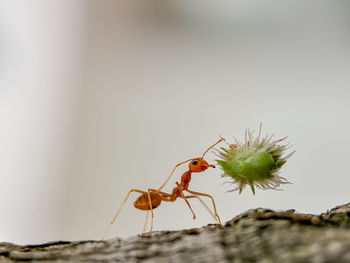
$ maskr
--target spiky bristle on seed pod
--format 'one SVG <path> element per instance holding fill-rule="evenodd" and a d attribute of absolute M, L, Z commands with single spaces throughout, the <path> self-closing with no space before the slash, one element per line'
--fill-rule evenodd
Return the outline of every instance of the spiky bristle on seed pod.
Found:
<path fill-rule="evenodd" d="M 282 166 L 286 163 L 287 159 L 293 155 L 295 151 L 294 151 L 284 156 L 285 152 L 289 147 L 288 146 L 279 144 L 288 137 L 276 140 L 272 140 L 274 135 L 263 137 L 261 135 L 261 123 L 260 125 L 258 134 L 255 138 L 254 133 L 255 132 L 248 129 L 245 132 L 245 137 L 244 141 L 239 141 L 234 138 L 236 144 L 228 144 L 229 148 L 221 148 L 221 150 L 217 150 L 217 156 L 221 159 L 216 161 L 223 171 L 222 177 L 229 178 L 233 180 L 226 182 L 234 185 L 237 187 L 227 192 L 239 191 L 240 194 L 247 185 L 251 187 L 253 194 L 255 194 L 255 187 L 266 190 L 267 189 L 273 189 L 277 190 L 281 184 L 288 184 L 289 182 L 286 178 L 279 176 L 279 172 Z"/>

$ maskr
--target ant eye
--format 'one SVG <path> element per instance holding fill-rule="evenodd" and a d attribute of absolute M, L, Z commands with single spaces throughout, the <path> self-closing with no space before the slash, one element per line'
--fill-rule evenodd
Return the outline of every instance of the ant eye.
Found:
<path fill-rule="evenodd" d="M 199 163 L 197 161 L 193 161 L 192 163 L 193 165 L 197 165 Z"/>

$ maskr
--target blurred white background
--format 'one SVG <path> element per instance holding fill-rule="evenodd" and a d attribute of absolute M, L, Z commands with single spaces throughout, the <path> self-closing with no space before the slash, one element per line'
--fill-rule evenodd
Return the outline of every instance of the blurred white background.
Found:
<path fill-rule="evenodd" d="M 229 139 L 234 136 L 242 139 L 245 128 L 258 129 L 259 122 L 263 122 L 263 133 L 276 133 L 276 137 L 287 137 L 297 151 L 280 172 L 294 184 L 283 186 L 284 191 L 257 191 L 255 197 L 248 188 L 242 194 L 225 192 L 230 187 L 222 184 L 220 169 L 212 169 L 192 176 L 191 189 L 214 195 L 223 222 L 250 208 L 295 209 L 299 212 L 320 213 L 333 206 L 349 202 L 348 150 L 350 145 L 349 97 L 350 65 L 349 1 L 172 1 L 136 1 L 0 0 L 0 174 L 1 178 L 0 205 L 0 240 L 23 244 L 56 240 L 99 239 L 130 188 L 146 189 L 159 187 L 177 163 L 199 155 L 221 135 Z M 215 222 L 196 200 L 191 203 L 199 218 L 194 221 L 183 199 L 173 203 L 165 203 L 155 210 L 155 230 L 169 230 L 196 227 Z M 108 236 L 126 237 L 141 233 L 146 213 L 132 207 L 137 195 L 133 195 Z M 165 189 L 168 193 L 185 170 L 186 166 L 178 170 Z M 209 154 L 208 161 L 214 163 L 215 155 Z"/>

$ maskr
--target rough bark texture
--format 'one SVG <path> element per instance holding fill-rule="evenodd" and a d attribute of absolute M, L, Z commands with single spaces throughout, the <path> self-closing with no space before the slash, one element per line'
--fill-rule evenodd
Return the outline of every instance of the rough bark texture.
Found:
<path fill-rule="evenodd" d="M 300 214 L 295 213 L 291 210 L 283 212 L 277 212 L 262 208 L 249 210 L 227 222 L 224 226 L 210 225 L 197 229 L 191 229 L 179 231 L 167 231 L 144 234 L 126 239 L 117 238 L 104 241 L 88 241 L 66 242 L 62 241 L 37 245 L 20 246 L 8 243 L 0 243 L 0 262 L 137 262 L 253 262 L 350 262 L 350 202 L 349 204 L 337 207 L 326 213 L 320 215 Z"/>

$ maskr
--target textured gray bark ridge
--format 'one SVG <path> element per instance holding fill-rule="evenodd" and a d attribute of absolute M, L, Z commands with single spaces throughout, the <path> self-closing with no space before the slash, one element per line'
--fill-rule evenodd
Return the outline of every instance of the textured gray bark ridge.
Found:
<path fill-rule="evenodd" d="M 299 214 L 290 210 L 283 212 L 277 212 L 264 208 L 253 209 L 233 218 L 223 226 L 215 225 L 209 225 L 201 228 L 178 231 L 163 231 L 140 235 L 126 239 L 115 238 L 105 241 L 85 241 L 67 242 L 61 241 L 44 244 L 20 246 L 8 243 L 0 243 L 0 262 L 137 262 L 239 262 L 350 262 L 350 203 L 335 208 L 321 215 Z"/>

